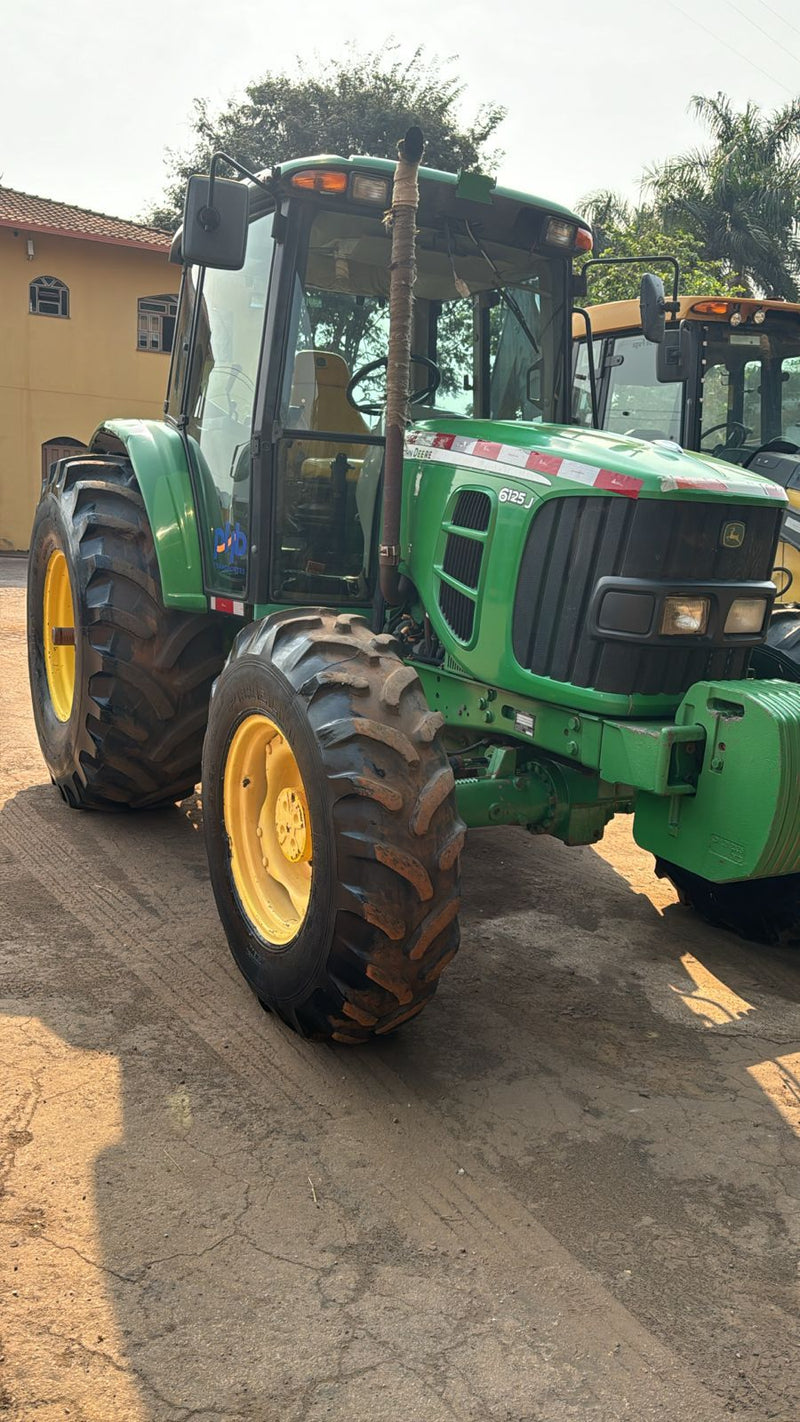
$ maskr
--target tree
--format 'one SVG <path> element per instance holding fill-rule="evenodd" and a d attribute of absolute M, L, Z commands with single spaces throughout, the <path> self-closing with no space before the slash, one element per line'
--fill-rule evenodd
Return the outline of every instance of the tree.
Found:
<path fill-rule="evenodd" d="M 667 231 L 657 217 L 653 208 L 645 205 L 635 207 L 613 192 L 603 191 L 586 198 L 580 208 L 592 224 L 595 237 L 595 256 L 605 258 L 674 256 L 680 264 L 680 294 L 744 294 L 742 285 L 733 280 L 725 264 L 718 260 L 710 261 L 705 258 L 701 241 L 690 232 L 674 225 Z M 654 260 L 646 266 L 639 265 L 590 268 L 586 305 L 637 297 L 644 270 L 652 270 L 662 277 L 668 292 L 672 288 L 673 270 L 670 264 Z"/>
<path fill-rule="evenodd" d="M 699 238 L 705 260 L 721 262 L 733 281 L 749 293 L 795 300 L 800 296 L 800 249 L 796 217 L 800 204 L 800 97 L 772 113 L 764 113 L 754 102 L 736 112 L 724 93 L 712 97 L 694 96 L 691 106 L 710 132 L 711 144 L 664 161 L 645 176 L 657 214 L 669 231 L 675 224 Z"/>
<path fill-rule="evenodd" d="M 501 155 L 487 147 L 506 112 L 500 105 L 483 105 L 466 125 L 460 123 L 456 111 L 465 87 L 446 67 L 450 62 L 428 57 L 421 46 L 409 57 L 402 57 L 395 42 L 373 52 L 349 45 L 345 60 L 315 61 L 312 68 L 299 58 L 291 73 L 268 74 L 247 86 L 244 102 L 230 101 L 220 113 L 213 114 L 205 100 L 195 101 L 195 144 L 188 153 L 168 155 L 173 171 L 163 203 L 150 212 L 148 220 L 171 231 L 180 223 L 186 179 L 193 173 L 207 171 L 211 152 L 220 148 L 257 172 L 289 158 L 330 152 L 346 157 L 355 152 L 394 159 L 398 140 L 414 122 L 421 126 L 426 140 L 424 163 L 450 171 L 481 168 L 491 170 Z"/>

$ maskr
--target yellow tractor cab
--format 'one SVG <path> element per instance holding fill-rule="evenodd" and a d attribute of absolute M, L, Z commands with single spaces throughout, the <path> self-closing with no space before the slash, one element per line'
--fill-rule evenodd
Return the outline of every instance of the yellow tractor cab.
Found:
<path fill-rule="evenodd" d="M 776 556 L 775 580 L 779 590 L 778 603 L 800 602 L 800 305 L 776 300 L 689 295 L 662 304 L 668 313 L 661 340 L 645 336 L 640 300 L 624 300 L 592 306 L 573 317 L 573 420 L 581 426 L 597 425 L 611 432 L 652 441 L 665 440 L 759 473 L 785 487 L 790 505 L 784 519 Z M 588 329 L 594 360 L 590 371 Z"/>

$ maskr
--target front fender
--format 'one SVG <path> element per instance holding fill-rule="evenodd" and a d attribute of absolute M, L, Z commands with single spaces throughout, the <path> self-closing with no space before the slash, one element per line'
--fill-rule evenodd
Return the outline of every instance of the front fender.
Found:
<path fill-rule="evenodd" d="M 145 505 L 154 541 L 165 606 L 194 612 L 207 611 L 208 600 L 203 588 L 203 573 L 195 501 L 183 442 L 177 430 L 161 421 L 134 419 L 114 419 L 105 422 L 93 433 L 89 448 L 94 453 L 124 453 L 131 461 Z"/>

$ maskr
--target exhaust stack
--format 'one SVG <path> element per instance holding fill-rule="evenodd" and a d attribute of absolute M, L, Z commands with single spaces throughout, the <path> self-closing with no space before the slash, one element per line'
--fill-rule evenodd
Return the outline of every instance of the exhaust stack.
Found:
<path fill-rule="evenodd" d="M 401 600 L 398 572 L 404 436 L 408 415 L 411 343 L 413 320 L 413 294 L 416 277 L 416 219 L 419 201 L 418 171 L 424 145 L 421 128 L 413 126 L 399 143 L 391 209 L 386 220 L 392 231 L 390 283 L 389 335 L 386 395 L 386 439 L 381 540 L 379 552 L 380 589 L 386 604 L 395 605 Z"/>

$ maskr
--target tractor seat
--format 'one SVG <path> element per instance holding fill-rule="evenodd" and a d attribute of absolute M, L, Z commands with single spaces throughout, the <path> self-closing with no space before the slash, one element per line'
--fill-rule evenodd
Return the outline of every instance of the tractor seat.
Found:
<path fill-rule="evenodd" d="M 346 362 L 340 355 L 329 351 L 305 350 L 297 353 L 294 366 L 290 403 L 296 413 L 291 417 L 298 427 L 318 431 L 357 436 L 369 433 L 369 429 L 360 412 L 351 405 L 346 396 L 350 375 Z M 323 452 L 317 445 L 317 452 L 321 457 Z"/>

